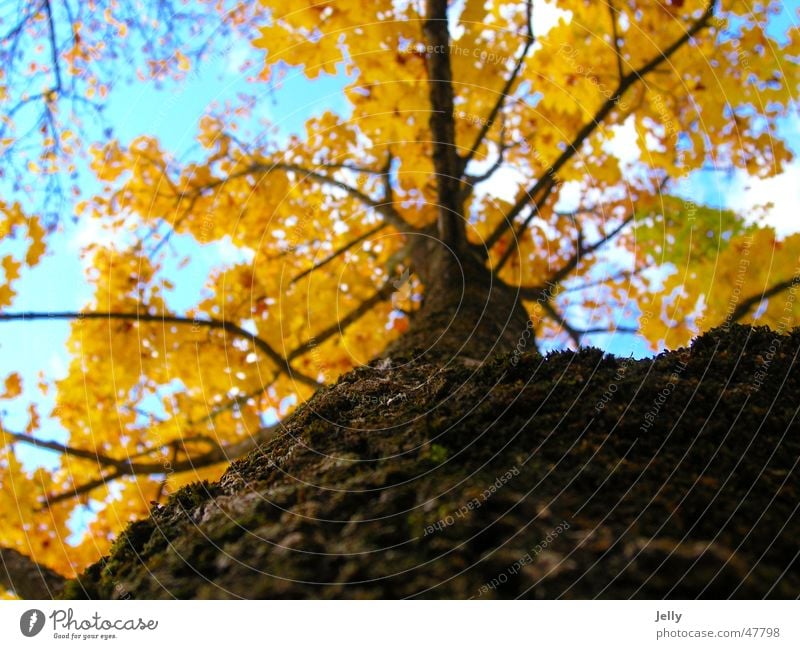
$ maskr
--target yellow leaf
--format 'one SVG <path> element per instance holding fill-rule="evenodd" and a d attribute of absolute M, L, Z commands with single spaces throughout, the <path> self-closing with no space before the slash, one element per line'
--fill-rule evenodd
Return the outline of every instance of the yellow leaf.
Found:
<path fill-rule="evenodd" d="M 38 413 L 38 409 L 34 403 L 30 403 L 28 407 L 29 418 L 29 422 L 26 428 L 26 433 L 31 434 L 39 428 L 40 424 L 40 417 Z"/>
<path fill-rule="evenodd" d="M 20 395 L 22 391 L 22 381 L 20 376 L 18 373 L 14 372 L 5 379 L 5 391 L 0 397 L 0 398 L 9 399 L 14 398 Z"/>
<path fill-rule="evenodd" d="M 38 263 L 46 248 L 44 241 L 45 230 L 41 225 L 38 218 L 32 218 L 29 222 L 28 229 L 32 242 L 26 254 L 26 263 L 30 266 L 34 266 Z"/>
<path fill-rule="evenodd" d="M 11 282 L 19 278 L 20 274 L 21 263 L 17 262 L 14 258 L 10 256 L 3 257 L 2 264 L 7 282 Z"/>
<path fill-rule="evenodd" d="M 11 288 L 9 284 L 0 285 L 0 306 L 9 306 L 12 302 L 13 298 L 17 293 Z"/>
<path fill-rule="evenodd" d="M 175 51 L 175 56 L 178 62 L 178 68 L 182 71 L 188 71 L 191 66 L 189 59 L 179 51 Z"/>

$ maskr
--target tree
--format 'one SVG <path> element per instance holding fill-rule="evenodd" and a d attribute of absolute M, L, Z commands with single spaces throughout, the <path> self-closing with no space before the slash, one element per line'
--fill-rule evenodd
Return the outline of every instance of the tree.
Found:
<path fill-rule="evenodd" d="M 76 202 L 75 213 L 115 232 L 114 243 L 85 246 L 94 298 L 75 312 L 13 311 L 14 285 L 22 265 L 33 267 L 46 249 L 48 219 L 29 216 L 19 203 L 3 204 L 3 233 L 22 247 L 3 258 L 2 321 L 71 320 L 73 362 L 65 379 L 52 382 L 58 394 L 57 418 L 68 434 L 66 442 L 42 439 L 34 405 L 27 431 L 3 430 L 6 443 L 2 462 L 4 531 L 1 544 L 69 577 L 105 553 L 117 532 L 184 484 L 218 478 L 229 463 L 276 437 L 288 412 L 339 376 L 378 357 L 407 358 L 445 368 L 452 359 L 479 366 L 499 354 L 517 358 L 544 343 L 578 346 L 605 332 L 642 335 L 654 349 L 683 346 L 698 331 L 739 322 L 767 324 L 785 334 L 800 316 L 792 291 L 799 275 L 800 234 L 782 238 L 747 214 L 710 207 L 681 195 L 681 181 L 705 168 L 740 168 L 759 178 L 780 174 L 793 156 L 775 127 L 793 108 L 798 79 L 796 31 L 775 34 L 776 2 L 757 11 L 738 1 L 482 2 L 335 2 L 219 7 L 200 3 L 203 23 L 251 41 L 265 59 L 254 83 L 278 85 L 294 69 L 312 81 L 326 75 L 351 75 L 345 91 L 349 116 L 325 110 L 307 121 L 305 137 L 280 138 L 270 129 L 246 135 L 253 102 L 209 113 L 198 126 L 203 155 L 184 160 L 163 149 L 156 134 L 125 143 L 106 133 L 90 146 L 57 125 L 55 100 L 106 92 L 118 67 L 108 52 L 127 51 L 119 38 L 134 25 L 145 42 L 146 75 L 158 77 L 172 59 L 179 75 L 200 62 L 206 50 L 179 48 L 170 25 L 192 25 L 196 16 L 167 10 L 155 34 L 147 22 L 118 16 L 113 2 L 101 22 L 119 34 L 89 44 L 68 3 L 32 2 L 4 40 L 10 69 L 19 69 L 16 40 L 24 33 L 47 49 L 49 64 L 28 72 L 48 76 L 45 90 L 18 100 L 40 106 L 43 141 L 27 171 L 58 180 L 83 150 L 103 191 Z M 236 263 L 220 261 L 208 276 L 205 296 L 185 313 L 169 308 L 177 262 L 169 244 L 180 236 L 198 249 L 226 239 L 238 250 Z M 15 457 L 20 444 L 60 453 L 60 470 L 30 472 Z M 64 544 L 71 514 L 89 502 L 97 509 L 81 543 Z M 626 169 L 609 143 L 625 127 L 635 132 L 639 156 Z M 22 389 L 17 373 L 7 376 L 5 398 L 18 398 Z M 56 37 L 62 23 L 72 28 L 65 45 Z M 556 19 L 549 29 L 537 27 L 540 14 Z M 25 134 L 16 134 L 4 144 L 11 153 Z M 570 191 L 580 199 L 563 209 Z M 53 20 L 56 4 L 65 15 Z"/>

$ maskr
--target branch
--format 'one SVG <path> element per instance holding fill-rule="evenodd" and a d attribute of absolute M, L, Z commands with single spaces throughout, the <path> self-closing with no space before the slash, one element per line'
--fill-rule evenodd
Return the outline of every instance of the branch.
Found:
<path fill-rule="evenodd" d="M 322 184 L 326 184 L 344 191 L 350 196 L 362 202 L 366 205 L 379 211 L 385 210 L 385 204 L 375 200 L 357 188 L 345 182 L 314 170 L 309 169 L 297 164 L 285 162 L 275 162 L 261 165 L 257 164 L 251 168 L 250 173 L 256 171 L 269 172 L 275 170 L 280 170 L 292 172 L 300 174 L 305 178 L 310 178 Z"/>
<path fill-rule="evenodd" d="M 425 0 L 426 16 L 423 27 L 428 53 L 426 61 L 431 109 L 429 122 L 433 144 L 433 160 L 436 177 L 439 208 L 438 223 L 438 233 L 442 243 L 460 251 L 467 240 L 462 214 L 462 204 L 460 198 L 460 179 L 462 171 L 461 160 L 456 149 L 454 115 L 454 103 L 447 10 L 447 0 Z"/>
<path fill-rule="evenodd" d="M 608 232 L 590 246 L 585 246 L 580 250 L 576 251 L 575 260 L 570 259 L 571 269 L 561 268 L 550 280 L 551 282 L 560 281 L 566 277 L 579 264 L 581 256 L 590 255 L 596 252 L 610 241 L 616 238 L 618 234 L 624 230 L 629 224 L 633 222 L 633 213 L 623 219 L 621 223 L 610 232 Z"/>
<path fill-rule="evenodd" d="M 49 450 L 65 455 L 91 461 L 102 467 L 111 468 L 110 472 L 81 486 L 69 491 L 66 496 L 70 497 L 86 493 L 108 482 L 125 475 L 145 473 L 155 473 L 147 469 L 157 466 L 161 469 L 155 472 L 165 472 L 163 462 L 157 465 L 153 463 L 147 464 L 133 462 L 134 459 L 157 452 L 159 448 L 151 448 L 124 459 L 117 459 L 95 451 L 77 448 L 66 444 L 50 440 L 42 440 L 29 435 L 9 431 L 4 429 L 2 433 L 16 442 L 25 444 L 41 450 Z M 216 441 L 206 436 L 194 436 L 173 440 L 163 446 L 171 446 L 176 449 L 183 444 L 200 439 L 211 443 L 213 453 L 222 454 L 225 450 Z M 62 495 L 55 500 L 48 498 L 48 505 L 66 498 Z M 201 457 L 210 456 L 210 452 Z"/>
<path fill-rule="evenodd" d="M 51 569 L 36 562 L 31 558 L 13 549 L 0 547 L 0 585 L 7 590 L 12 591 L 21 598 L 29 600 L 39 600 L 54 599 L 63 588 L 66 578 Z"/>
<path fill-rule="evenodd" d="M 192 427 L 212 421 L 217 417 L 223 413 L 232 410 L 245 404 L 251 399 L 255 399 L 268 389 L 269 385 L 262 385 L 256 389 L 246 393 L 239 394 L 226 403 L 212 409 L 205 415 L 197 419 L 190 420 L 187 425 Z M 215 443 L 217 441 L 209 436 L 207 441 Z"/>
<path fill-rule="evenodd" d="M 383 171 L 346 162 L 336 163 L 314 163 L 316 167 L 334 171 L 343 170 L 348 170 L 352 172 L 376 176 L 382 176 L 384 172 Z"/>
<path fill-rule="evenodd" d="M 546 301 L 542 303 L 544 309 L 552 319 L 554 319 L 567 333 L 574 342 L 576 346 L 580 346 L 581 337 L 581 333 L 575 329 L 569 324 L 564 316 L 558 312 L 555 306 L 550 301 Z"/>
<path fill-rule="evenodd" d="M 583 246 L 583 240 L 582 235 L 579 231 L 578 244 L 575 252 L 571 258 L 566 262 L 564 266 L 554 273 L 549 280 L 550 283 L 559 283 L 565 279 L 577 266 L 583 257 L 595 252 L 617 236 L 625 227 L 633 221 L 635 215 L 631 214 L 622 221 L 619 225 L 592 244 L 588 246 Z"/>
<path fill-rule="evenodd" d="M 391 180 L 391 170 L 394 158 L 390 149 L 389 151 L 388 149 L 386 161 L 381 171 L 381 175 L 383 179 L 384 200 L 388 205 L 393 206 L 394 202 L 394 195 Z"/>
<path fill-rule="evenodd" d="M 100 487 L 119 478 L 125 474 L 118 471 L 113 471 L 86 483 L 76 485 L 62 493 L 45 496 L 43 506 L 46 508 L 61 502 L 89 493 L 95 489 Z M 162 468 L 161 472 L 165 473 L 164 464 L 162 463 Z"/>
<path fill-rule="evenodd" d="M 298 274 L 290 281 L 290 285 L 292 285 L 309 274 L 318 270 L 352 248 L 380 231 L 386 227 L 388 223 L 384 221 L 342 246 L 314 265 L 310 268 Z"/>
<path fill-rule="evenodd" d="M 737 322 L 747 316 L 751 309 L 759 304 L 764 300 L 782 292 L 800 283 L 800 276 L 794 276 L 786 280 L 777 283 L 771 287 L 758 294 L 755 294 L 741 301 L 736 308 L 731 314 L 727 320 L 730 322 Z"/>
<path fill-rule="evenodd" d="M 48 507 L 60 502 L 88 493 L 97 488 L 124 476 L 147 475 L 164 475 L 168 470 L 177 474 L 231 461 L 240 458 L 275 436 L 282 424 L 278 424 L 260 429 L 243 440 L 224 446 L 217 445 L 207 452 L 179 461 L 170 461 L 168 466 L 164 460 L 152 461 L 133 461 L 133 458 L 123 459 L 115 459 L 83 449 L 77 449 L 53 442 L 45 442 L 29 437 L 7 433 L 21 442 L 83 458 L 88 456 L 102 466 L 113 466 L 111 471 L 85 483 L 75 485 L 63 492 L 45 496 L 44 505 Z M 160 449 L 150 448 L 143 454 L 157 453 Z M 175 447 L 185 440 L 178 439 L 169 444 Z"/>
<path fill-rule="evenodd" d="M 417 230 L 403 218 L 394 206 L 390 196 L 386 197 L 384 201 L 377 201 L 360 190 L 344 182 L 313 170 L 291 163 L 277 162 L 270 165 L 261 166 L 260 171 L 267 172 L 277 169 L 301 174 L 320 183 L 329 185 L 345 191 L 348 195 L 363 203 L 383 216 L 385 220 L 401 233 L 411 233 Z"/>
<path fill-rule="evenodd" d="M 275 162 L 256 162 L 223 178 L 219 178 L 211 182 L 193 188 L 191 192 L 183 192 L 181 197 L 192 196 L 193 192 L 203 192 L 220 186 L 232 179 L 258 174 L 267 175 L 272 172 L 278 170 L 301 174 L 304 178 L 314 180 L 320 184 L 334 187 L 343 191 L 369 208 L 373 209 L 400 232 L 405 233 L 417 232 L 416 228 L 404 220 L 400 214 L 394 207 L 391 201 L 377 201 L 357 188 L 345 182 L 315 170 L 309 169 L 295 163 L 274 161 Z"/>
<path fill-rule="evenodd" d="M 397 278 L 390 278 L 381 288 L 351 311 L 343 318 L 336 323 L 328 327 L 302 344 L 287 356 L 290 361 L 309 352 L 333 336 L 342 331 L 369 312 L 373 307 L 389 298 L 396 288 Z"/>
<path fill-rule="evenodd" d="M 497 275 L 510 258 L 512 254 L 519 244 L 524 233 L 533 219 L 539 212 L 539 207 L 545 204 L 550 195 L 556 186 L 555 179 L 551 177 L 551 181 L 545 186 L 543 195 L 539 201 L 535 204 L 530 213 L 515 231 L 512 243 L 507 248 L 492 270 Z M 487 250 L 493 247 L 494 243 L 487 239 L 486 248 Z M 579 237 L 583 234 L 579 232 Z"/>
<path fill-rule="evenodd" d="M 590 245 L 584 245 L 582 232 L 579 227 L 576 244 L 576 249 L 572 256 L 565 262 L 563 266 L 553 273 L 543 286 L 519 287 L 520 294 L 523 299 L 536 299 L 547 290 L 546 287 L 558 284 L 567 278 L 577 267 L 583 257 L 592 254 L 616 237 L 628 224 L 632 222 L 634 218 L 631 214 L 611 231 Z M 606 279 L 598 283 L 602 283 L 610 280 Z"/>
<path fill-rule="evenodd" d="M 54 72 L 56 83 L 55 87 L 50 91 L 60 93 L 62 89 L 62 80 L 58 58 L 59 52 L 57 45 L 57 39 L 50 0 L 44 0 L 44 7 L 48 23 L 49 38 L 51 50 L 51 58 L 54 68 Z"/>
<path fill-rule="evenodd" d="M 594 132 L 615 107 L 623 95 L 636 81 L 641 79 L 669 58 L 695 35 L 707 25 L 714 12 L 716 0 L 711 0 L 701 17 L 683 35 L 641 67 L 622 77 L 615 92 L 600 107 L 591 120 L 580 129 L 573 140 L 551 166 L 546 175 L 538 179 L 515 203 L 487 240 L 487 246 L 492 247 L 511 226 L 516 218 L 541 190 L 554 183 L 556 176 L 561 169 L 577 152 L 579 148 Z M 534 211 L 542 203 L 534 203 Z"/>
<path fill-rule="evenodd" d="M 573 327 L 551 302 L 544 302 L 543 307 L 550 317 L 553 319 L 565 330 L 576 346 L 580 346 L 581 338 L 586 335 L 605 333 L 615 333 L 634 334 L 638 332 L 638 328 L 626 327 L 597 327 L 581 329 Z"/>
<path fill-rule="evenodd" d="M 608 7 L 610 14 L 612 29 L 613 46 L 615 51 L 618 75 L 620 81 L 624 78 L 623 59 L 620 47 L 617 19 L 617 11 L 612 0 L 608 0 Z"/>
<path fill-rule="evenodd" d="M 462 169 L 465 170 L 474 157 L 503 107 L 506 99 L 522 68 L 524 60 L 535 41 L 532 24 L 533 0 L 526 0 L 526 27 L 525 44 L 516 62 L 514 69 L 501 90 L 498 98 L 467 154 L 461 158 Z"/>
<path fill-rule="evenodd" d="M 465 174 L 464 179 L 466 186 L 463 191 L 463 195 L 465 200 L 469 197 L 477 185 L 490 179 L 494 174 L 502 165 L 505 159 L 505 153 L 510 147 L 505 140 L 505 129 L 501 125 L 501 130 L 499 140 L 497 144 L 498 151 L 498 155 L 496 160 L 487 170 L 480 174 L 474 175 Z"/>
<path fill-rule="evenodd" d="M 565 287 L 562 291 L 566 293 L 573 292 L 580 292 L 616 281 L 624 279 L 629 279 L 633 277 L 644 269 L 640 268 L 639 269 L 629 270 L 623 270 L 613 275 L 597 280 L 587 282 L 577 286 Z"/>
<path fill-rule="evenodd" d="M 15 441 L 29 445 L 35 448 L 54 451 L 63 454 L 95 462 L 101 466 L 119 469 L 125 465 L 126 461 L 114 459 L 94 451 L 76 448 L 56 441 L 42 440 L 36 438 L 29 435 L 13 432 L 3 429 L 2 433 Z"/>
<path fill-rule="evenodd" d="M 293 369 L 287 360 L 277 352 L 265 341 L 232 322 L 224 320 L 212 319 L 200 319 L 164 314 L 105 312 L 23 312 L 0 314 L 0 321 L 49 320 L 81 320 L 85 319 L 96 320 L 119 320 L 166 323 L 197 326 L 213 329 L 220 329 L 226 332 L 252 341 L 255 347 L 261 351 L 278 366 L 279 371 L 296 380 L 307 385 L 317 388 L 321 387 L 320 382 Z"/>
<path fill-rule="evenodd" d="M 49 507 L 60 502 L 89 493 L 95 489 L 126 475 L 133 475 L 145 473 L 141 470 L 144 465 L 131 462 L 129 460 L 123 461 L 110 460 L 120 465 L 110 472 L 83 484 L 73 486 L 64 492 L 45 496 L 45 506 Z M 161 472 L 164 476 L 160 483 L 159 495 L 167 479 L 168 469 L 173 471 L 177 463 L 177 458 L 180 447 L 188 442 L 200 439 L 210 442 L 215 451 L 221 454 L 225 451 L 216 441 L 206 436 L 192 436 L 173 440 L 164 446 L 172 449 L 171 458 L 168 465 L 165 461 L 160 462 Z M 159 449 L 149 449 L 132 457 L 140 457 L 156 451 Z M 195 468 L 199 468 L 197 464 L 193 464 Z"/>
<path fill-rule="evenodd" d="M 565 280 L 578 265 L 584 256 L 595 252 L 618 235 L 633 219 L 633 214 L 625 219 L 611 231 L 589 246 L 584 246 L 582 230 L 578 229 L 576 251 L 563 266 L 550 276 L 543 286 L 518 287 L 519 292 L 522 299 L 531 300 L 539 300 L 541 296 L 549 293 L 549 287 L 559 284 Z M 594 285 L 601 284 L 633 274 L 639 271 L 622 271 L 618 275 L 598 281 Z M 592 283 L 579 287 L 564 289 L 568 291 L 582 290 L 593 285 Z"/>
<path fill-rule="evenodd" d="M 326 265 L 348 250 L 385 228 L 388 222 L 384 221 L 338 249 L 310 268 L 300 273 L 291 280 L 290 286 L 312 272 L 313 272 Z M 393 205 L 394 201 L 390 175 L 393 158 L 390 151 L 384 166 L 380 172 L 370 172 L 376 175 L 383 177 L 385 205 Z M 354 169 L 351 165 L 343 168 Z"/>

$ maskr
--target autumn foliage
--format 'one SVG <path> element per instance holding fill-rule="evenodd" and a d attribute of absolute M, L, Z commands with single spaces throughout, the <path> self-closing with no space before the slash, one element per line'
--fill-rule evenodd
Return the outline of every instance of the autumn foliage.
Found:
<path fill-rule="evenodd" d="M 800 321 L 793 285 L 800 272 L 800 234 L 780 237 L 756 213 L 712 207 L 685 190 L 703 169 L 738 169 L 761 179 L 781 174 L 793 157 L 776 126 L 792 112 L 799 78 L 800 34 L 775 24 L 780 3 L 761 3 L 758 10 L 740 0 L 492 2 L 473 0 L 449 4 L 446 21 L 430 22 L 446 2 L 267 0 L 262 5 L 197 2 L 146 20 L 127 15 L 120 2 L 95 0 L 90 18 L 77 19 L 52 0 L 28 3 L 16 34 L 10 21 L 1 48 L 9 51 L 19 37 L 35 45 L 26 56 L 6 54 L 0 90 L 4 105 L 1 146 L 23 196 L 33 183 L 63 195 L 55 218 L 52 204 L 7 194 L 0 203 L 3 278 L 0 291 L 1 320 L 59 318 L 71 321 L 70 365 L 64 378 L 24 386 L 14 368 L 6 368 L 2 399 L 30 402 L 30 422 L 25 430 L 3 430 L 5 445 L 0 456 L 0 543 L 70 576 L 106 553 L 114 534 L 184 483 L 218 477 L 228 464 L 273 434 L 272 424 L 339 374 L 374 358 L 411 327 L 425 295 L 425 278 L 416 271 L 413 254 L 419 239 L 451 236 L 443 206 L 453 206 L 464 250 L 476 250 L 497 280 L 516 288 L 543 347 L 607 342 L 604 332 L 642 337 L 653 351 L 685 345 L 698 332 L 735 322 L 756 322 L 786 332 Z M 240 96 L 210 109 L 196 126 L 197 147 L 190 156 L 166 149 L 156 131 L 128 141 L 95 133 L 87 124 L 118 84 L 179 83 L 222 47 L 210 36 L 207 47 L 183 47 L 195 24 L 248 50 L 241 72 L 254 86 L 278 92 L 300 74 L 311 90 L 325 77 L 345 78 L 341 111 L 321 101 L 300 135 L 263 122 L 258 102 Z M 70 215 L 114 235 L 80 250 L 93 298 L 67 314 L 15 310 L 20 274 L 31 272 L 61 234 Z M 208 266 L 201 298 L 189 309 L 173 309 L 180 271 L 198 252 L 222 242 L 234 252 Z M 55 471 L 28 466 L 17 457 L 23 445 L 61 456 Z M 56 420 L 65 434 L 58 441 L 40 435 L 40 417 Z M 56 391 L 55 412 L 37 412 L 36 391 Z M 77 511 L 87 521 L 78 538 L 68 541 Z M 430 74 L 450 70 L 450 109 L 444 85 Z M 613 143 L 628 132 L 626 157 Z M 88 175 L 97 191 L 86 192 L 79 181 Z M 19 90 L 28 79 L 37 92 Z"/>

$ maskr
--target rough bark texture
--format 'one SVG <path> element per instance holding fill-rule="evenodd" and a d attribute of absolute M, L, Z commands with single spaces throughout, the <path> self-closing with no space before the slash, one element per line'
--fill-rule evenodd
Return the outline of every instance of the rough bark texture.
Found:
<path fill-rule="evenodd" d="M 625 361 L 592 349 L 541 356 L 531 350 L 520 356 L 507 347 L 481 366 L 464 358 L 433 364 L 397 354 L 352 372 L 319 393 L 287 421 L 284 434 L 232 466 L 217 484 L 198 484 L 181 490 L 147 519 L 130 525 L 108 556 L 66 587 L 70 597 L 657 597 L 795 597 L 800 593 L 798 491 L 798 411 L 800 331 L 783 337 L 764 329 L 734 328 L 702 335 L 690 348 L 639 361 Z"/>
<path fill-rule="evenodd" d="M 24 599 L 49 599 L 58 595 L 62 590 L 65 580 L 62 576 L 45 566 L 38 564 L 28 557 L 11 548 L 0 548 L 0 586 Z"/>
<path fill-rule="evenodd" d="M 410 331 L 387 349 L 387 355 L 415 352 L 415 360 L 425 360 L 436 363 L 445 362 L 457 356 L 482 362 L 498 350 L 511 350 L 526 330 L 532 334 L 527 315 L 520 302 L 519 289 L 507 285 L 495 277 L 478 257 L 468 252 L 458 257 L 431 238 L 429 245 L 417 246 L 411 263 L 425 284 L 424 301 L 421 309 L 413 314 Z M 529 345 L 534 342 L 526 338 Z"/>
<path fill-rule="evenodd" d="M 439 201 L 438 234 L 441 241 L 446 242 L 460 254 L 466 243 L 463 215 L 463 198 L 460 192 L 460 178 L 463 170 L 456 146 L 454 114 L 454 93 L 449 48 L 450 40 L 447 11 L 448 0 L 425 0 L 425 19 L 423 30 L 428 51 L 426 65 L 429 83 L 429 95 L 431 110 L 429 120 L 433 152 L 432 160 L 436 174 L 437 194 Z"/>

